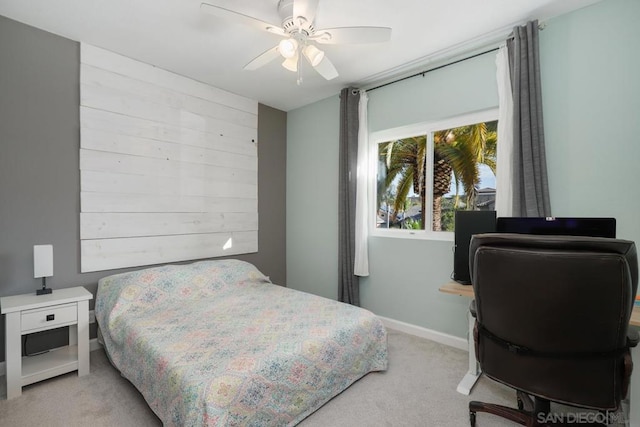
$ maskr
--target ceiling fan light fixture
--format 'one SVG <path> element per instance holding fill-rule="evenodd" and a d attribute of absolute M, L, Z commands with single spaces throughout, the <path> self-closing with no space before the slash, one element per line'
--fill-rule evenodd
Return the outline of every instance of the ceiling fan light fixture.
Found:
<path fill-rule="evenodd" d="M 286 69 L 293 72 L 297 72 L 298 70 L 298 60 L 299 58 L 297 54 L 292 57 L 288 58 L 283 61 L 282 66 Z"/>
<path fill-rule="evenodd" d="M 324 52 L 313 45 L 309 44 L 303 49 L 303 53 L 309 62 L 313 67 L 317 66 L 322 60 L 324 57 Z"/>
<path fill-rule="evenodd" d="M 292 38 L 287 38 L 289 39 L 284 39 L 279 42 L 278 49 L 280 53 L 285 59 L 289 59 L 297 56 L 298 44 L 296 40 Z"/>
<path fill-rule="evenodd" d="M 282 22 L 279 26 L 248 15 L 208 3 L 201 3 L 201 9 L 207 13 L 271 33 L 282 37 L 279 43 L 256 57 L 243 67 L 247 70 L 255 70 L 280 57 L 284 58 L 283 67 L 298 74 L 297 84 L 301 84 L 302 80 L 301 71 L 301 55 L 305 58 L 317 73 L 327 80 L 331 80 L 339 76 L 337 71 L 327 54 L 317 47 L 326 44 L 332 45 L 341 44 L 376 43 L 386 42 L 391 39 L 391 28 L 367 26 L 341 27 L 320 29 L 316 28 L 315 21 L 319 0 L 277 0 L 277 10 Z"/>

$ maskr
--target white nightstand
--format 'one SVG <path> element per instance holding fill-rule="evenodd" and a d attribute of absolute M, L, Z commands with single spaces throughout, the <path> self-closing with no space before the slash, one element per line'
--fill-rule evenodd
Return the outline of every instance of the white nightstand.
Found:
<path fill-rule="evenodd" d="M 27 294 L 0 298 L 1 314 L 5 314 L 5 340 L 7 400 L 21 395 L 23 386 L 76 370 L 79 376 L 87 375 L 89 371 L 89 317 L 88 302 L 94 296 L 83 287 L 61 289 L 54 289 L 52 294 L 43 295 Z M 69 325 L 69 346 L 59 348 L 36 356 L 22 357 L 22 336 L 36 332 L 58 328 Z"/>

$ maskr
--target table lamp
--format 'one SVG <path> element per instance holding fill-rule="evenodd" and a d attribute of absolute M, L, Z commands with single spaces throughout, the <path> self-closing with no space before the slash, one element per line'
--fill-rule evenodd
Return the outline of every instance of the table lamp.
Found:
<path fill-rule="evenodd" d="M 53 249 L 52 245 L 34 245 L 34 278 L 42 278 L 42 288 L 37 290 L 36 295 L 52 294 L 52 289 L 46 287 L 46 277 L 50 277 L 53 276 Z"/>

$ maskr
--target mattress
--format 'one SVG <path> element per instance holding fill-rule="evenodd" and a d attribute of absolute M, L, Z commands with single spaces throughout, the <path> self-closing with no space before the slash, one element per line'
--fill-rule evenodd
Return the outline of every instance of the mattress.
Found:
<path fill-rule="evenodd" d="M 380 319 L 367 310 L 273 284 L 254 265 L 238 260 L 214 260 L 182 265 L 170 265 L 105 277 L 99 281 L 95 312 L 109 358 L 116 367 L 142 394 L 151 408 L 166 425 L 185 426 L 217 425 L 222 426 L 274 426 L 295 425 L 368 372 L 385 370 L 387 365 L 387 333 Z"/>

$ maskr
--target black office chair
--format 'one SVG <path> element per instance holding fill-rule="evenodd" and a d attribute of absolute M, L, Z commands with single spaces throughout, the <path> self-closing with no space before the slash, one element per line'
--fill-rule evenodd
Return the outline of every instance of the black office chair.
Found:
<path fill-rule="evenodd" d="M 578 411 L 564 415 L 550 413 L 550 402 L 595 410 L 596 417 L 582 419 L 600 421 L 620 416 L 620 403 L 627 397 L 630 378 L 633 365 L 629 348 L 638 344 L 638 333 L 628 327 L 638 284 L 638 266 L 635 244 L 630 241 L 602 238 L 559 236 L 541 236 L 497 233 L 474 235 L 470 245 L 470 268 L 475 297 L 470 309 L 476 320 L 474 335 L 477 359 L 483 372 L 487 377 L 516 389 L 518 409 L 495 404 L 473 401 L 469 403 L 471 426 L 475 425 L 476 413 L 481 412 L 497 415 L 527 426 L 540 426 L 559 421 L 575 424 Z"/>

